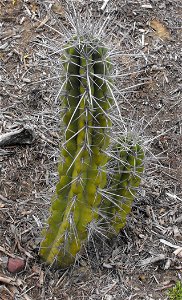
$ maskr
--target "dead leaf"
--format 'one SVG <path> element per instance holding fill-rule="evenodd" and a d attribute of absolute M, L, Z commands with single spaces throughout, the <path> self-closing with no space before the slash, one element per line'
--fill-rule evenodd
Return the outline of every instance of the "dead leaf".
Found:
<path fill-rule="evenodd" d="M 55 13 L 60 15 L 64 17 L 65 13 L 63 6 L 62 6 L 58 3 L 54 3 L 52 6 L 52 11 Z"/>
<path fill-rule="evenodd" d="M 141 282 L 146 282 L 147 279 L 145 274 L 140 274 L 139 277 L 138 277 Z"/>
<path fill-rule="evenodd" d="M 38 10 L 38 5 L 36 3 L 32 3 L 31 5 L 31 9 L 32 13 L 36 13 Z"/>
<path fill-rule="evenodd" d="M 159 20 L 155 19 L 150 22 L 151 29 L 152 27 L 155 31 L 157 36 L 164 40 L 166 40 L 170 39 L 170 34 L 168 30 Z"/>

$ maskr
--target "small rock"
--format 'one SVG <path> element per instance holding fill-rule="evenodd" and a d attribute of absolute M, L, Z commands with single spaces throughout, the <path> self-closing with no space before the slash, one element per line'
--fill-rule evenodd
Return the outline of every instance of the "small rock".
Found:
<path fill-rule="evenodd" d="M 9 258 L 7 266 L 8 271 L 15 274 L 16 273 L 18 273 L 22 271 L 25 267 L 25 260 L 24 260 L 20 258 Z"/>
<path fill-rule="evenodd" d="M 32 81 L 28 78 L 25 78 L 25 77 L 21 80 L 26 83 L 30 83 Z"/>

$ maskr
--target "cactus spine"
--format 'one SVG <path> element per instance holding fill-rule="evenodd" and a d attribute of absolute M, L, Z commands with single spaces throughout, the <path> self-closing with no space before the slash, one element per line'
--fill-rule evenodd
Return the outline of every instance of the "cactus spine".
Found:
<path fill-rule="evenodd" d="M 98 218 L 98 214 L 97 210 L 100 204 L 102 198 L 97 190 L 106 186 L 106 175 L 105 166 L 107 162 L 107 156 L 104 152 L 109 144 L 108 132 L 111 126 L 111 122 L 107 114 L 107 110 L 111 107 L 111 99 L 108 94 L 107 84 L 105 78 L 110 67 L 110 62 L 106 59 L 107 52 L 107 48 L 97 46 L 97 40 L 87 44 L 84 39 L 74 40 L 65 49 L 64 64 L 66 79 L 62 100 L 65 111 L 63 118 L 65 125 L 65 138 L 64 147 L 62 151 L 63 162 L 58 166 L 59 172 L 60 180 L 56 188 L 56 193 L 52 202 L 51 211 L 51 215 L 48 220 L 49 227 L 45 233 L 45 238 L 41 245 L 40 255 L 49 263 L 53 263 L 55 257 L 60 267 L 67 267 L 73 261 L 83 242 L 87 237 L 87 226 L 93 219 Z"/>
<path fill-rule="evenodd" d="M 116 234 L 123 227 L 126 221 L 126 216 L 130 211 L 133 198 L 140 181 L 140 175 L 143 170 L 143 152 L 141 148 L 138 144 L 132 144 L 131 141 L 123 140 L 117 146 L 115 152 L 114 159 L 109 157 L 107 152 L 110 142 L 112 119 L 111 113 L 114 105 L 116 107 L 115 101 L 113 101 L 109 76 L 111 68 L 111 63 L 108 57 L 108 51 L 106 47 L 96 39 L 84 35 L 79 38 L 73 37 L 67 44 L 64 49 L 63 61 L 64 73 L 64 87 L 62 93 L 62 104 L 64 112 L 62 117 L 65 127 L 65 134 L 64 141 L 61 152 L 62 160 L 58 167 L 59 175 L 59 181 L 56 187 L 56 191 L 53 197 L 48 220 L 48 227 L 43 232 L 44 239 L 41 244 L 40 255 L 47 263 L 52 264 L 56 260 L 57 264 L 63 269 L 73 263 L 77 254 L 88 236 L 88 227 L 94 220 L 98 220 L 104 218 L 100 214 L 100 209 L 104 209 L 106 213 L 106 223 L 109 223 Z M 113 199 L 104 196 L 103 191 L 109 188 Z M 114 173 L 110 174 L 107 168 L 108 164 L 113 164 Z M 122 145 L 127 144 L 127 147 Z"/>
<path fill-rule="evenodd" d="M 144 168 L 143 162 L 144 158 L 144 152 L 142 148 L 138 143 L 134 143 L 131 139 L 122 139 L 117 145 L 114 151 L 114 156 L 112 152 L 112 157 L 109 162 L 112 168 L 111 170 L 110 179 L 109 190 L 112 196 L 113 200 L 104 200 L 104 207 L 107 207 L 107 211 L 111 233 L 113 232 L 116 234 L 123 228 L 126 222 L 126 216 L 130 213 L 133 200 L 137 190 L 140 184 L 141 178 Z"/>

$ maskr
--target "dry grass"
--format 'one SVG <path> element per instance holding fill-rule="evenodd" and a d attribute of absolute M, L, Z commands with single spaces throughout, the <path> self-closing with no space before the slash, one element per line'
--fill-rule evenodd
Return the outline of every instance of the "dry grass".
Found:
<path fill-rule="evenodd" d="M 180 18 L 182 11 L 179 1 L 162 1 L 149 5 L 147 1 L 108 1 L 103 13 L 100 9 L 104 1 L 93 1 L 73 2 L 84 17 L 87 2 L 90 13 L 97 20 L 111 16 L 110 23 L 105 34 L 111 37 L 110 46 L 115 45 L 123 54 L 114 58 L 118 72 L 121 76 L 116 86 L 123 92 L 116 94 L 122 108 L 123 117 L 142 122 L 143 133 L 150 142 L 150 155 L 140 193 L 136 199 L 126 227 L 114 241 L 99 241 L 95 239 L 80 255 L 80 260 L 70 270 L 62 271 L 47 267 L 39 260 L 38 253 L 41 229 L 47 216 L 51 198 L 57 178 L 57 162 L 59 155 L 59 141 L 60 123 L 58 99 L 55 101 L 60 85 L 59 79 L 47 81 L 52 76 L 58 77 L 59 73 L 54 66 L 58 65 L 59 54 L 52 54 L 52 50 L 40 44 L 57 45 L 62 42 L 61 36 L 48 26 L 59 31 L 61 22 L 70 30 L 70 26 L 65 18 L 65 4 L 61 1 L 16 1 L 15 6 L 12 1 L 1 1 L 2 42 L 0 55 L 2 62 L 1 112 L 0 127 L 1 133 L 9 132 L 24 125 L 31 126 L 37 137 L 32 145 L 7 147 L 0 150 L 0 173 L 0 218 L 1 222 L 0 235 L 0 282 L 0 299 L 46 299 L 87 299 L 108 300 L 121 299 L 132 300 L 136 299 L 151 300 L 167 299 L 166 290 L 182 278 L 181 252 L 175 254 L 176 247 L 182 247 L 181 213 L 182 209 L 182 134 L 181 71 L 180 60 L 181 38 Z M 20 256 L 26 260 L 26 269 L 15 276 L 9 273 L 3 263 L 8 256 Z"/>

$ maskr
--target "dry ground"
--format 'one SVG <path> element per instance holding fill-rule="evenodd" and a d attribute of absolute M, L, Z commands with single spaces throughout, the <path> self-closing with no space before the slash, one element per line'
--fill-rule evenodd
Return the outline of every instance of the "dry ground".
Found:
<path fill-rule="evenodd" d="M 29 125 L 36 133 L 35 141 L 31 145 L 6 147 L 0 150 L 0 259 L 0 299 L 37 300 L 61 299 L 132 300 L 167 299 L 166 290 L 178 280 L 182 280 L 182 255 L 173 253 L 177 247 L 182 247 L 182 108 L 181 91 L 182 87 L 181 34 L 181 25 L 182 5 L 179 0 L 167 1 L 158 1 L 110 0 L 102 12 L 101 8 L 104 1 L 74 1 L 75 7 L 84 15 L 86 10 L 98 21 L 102 16 L 104 20 L 109 14 L 111 23 L 106 32 L 111 36 L 110 47 L 114 45 L 126 54 L 118 56 L 115 60 L 119 74 L 131 73 L 118 80 L 117 85 L 123 92 L 117 96 L 121 104 L 123 116 L 142 122 L 143 134 L 150 141 L 150 154 L 139 194 L 125 228 L 114 241 L 97 243 L 97 252 L 91 244 L 83 253 L 79 263 L 69 270 L 64 271 L 48 268 L 39 260 L 38 253 L 40 231 L 47 215 L 50 199 L 57 177 L 57 161 L 59 153 L 59 133 L 60 129 L 59 106 L 55 99 L 59 84 L 58 78 L 51 82 L 44 80 L 57 75 L 51 65 L 55 65 L 59 57 L 40 44 L 50 43 L 55 44 L 61 39 L 60 34 L 46 25 L 58 30 L 61 22 L 70 29 L 68 22 L 65 18 L 65 2 L 53 0 L 46 1 L 26 0 L 9 1 L 1 0 L 1 37 L 0 56 L 2 64 L 1 99 L 0 107 L 1 111 L 0 128 L 2 134 Z M 12 254 L 26 259 L 26 268 L 17 275 L 10 274 L 3 263 Z"/>

